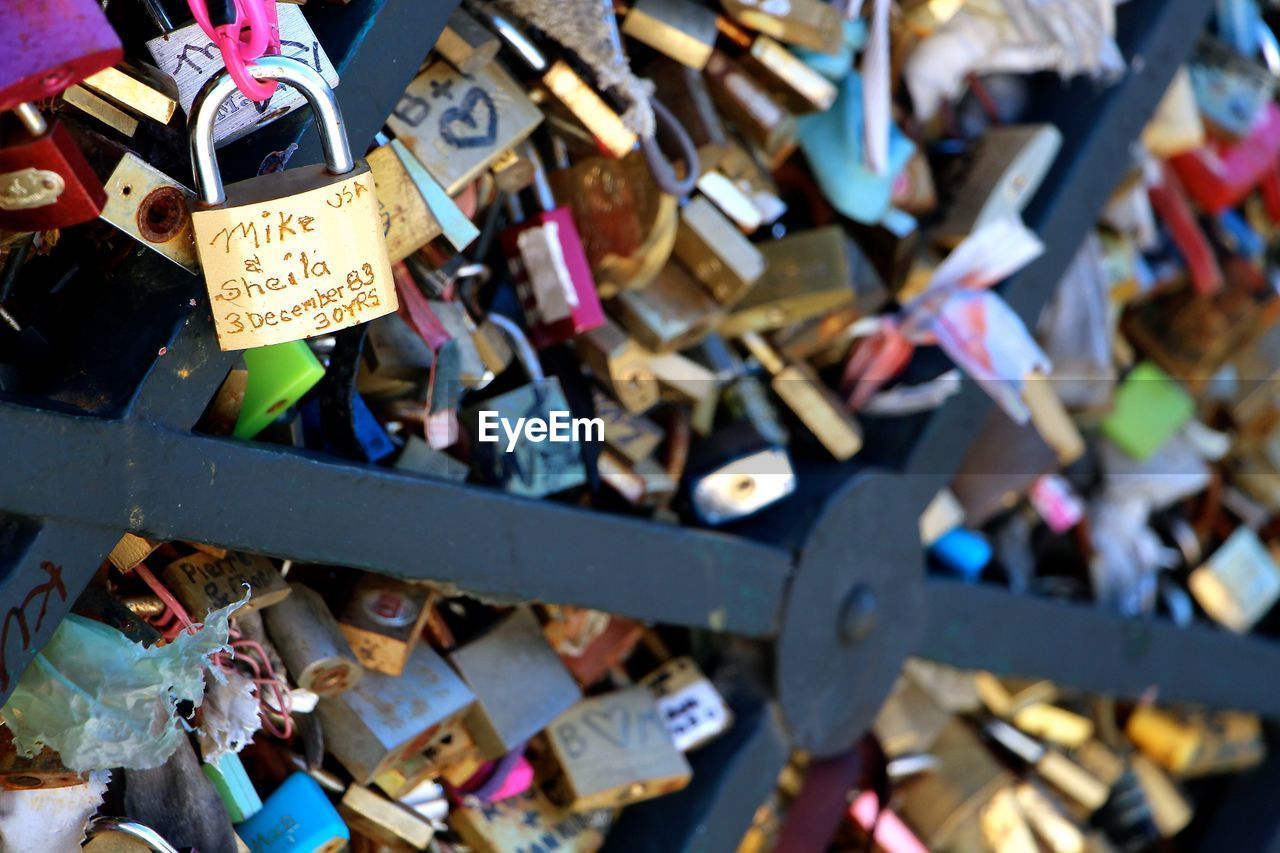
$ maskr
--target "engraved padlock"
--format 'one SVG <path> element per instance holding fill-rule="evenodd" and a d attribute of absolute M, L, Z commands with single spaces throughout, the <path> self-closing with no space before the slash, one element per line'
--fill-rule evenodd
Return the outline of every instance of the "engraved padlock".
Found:
<path fill-rule="evenodd" d="M 195 21 L 175 27 L 162 0 L 142 0 L 143 9 L 162 34 L 146 41 L 146 48 L 154 63 L 177 87 L 179 104 L 189 117 L 194 115 L 195 98 L 201 87 L 208 79 L 224 69 L 223 59 L 217 46 Z M 251 133 L 304 105 L 304 98 L 288 88 L 278 88 L 268 102 L 256 103 L 239 90 L 234 91 L 226 103 L 219 106 L 214 130 L 216 145 L 223 146 Z M 296 59 L 313 68 L 333 87 L 339 85 L 339 75 L 299 7 L 288 3 L 274 3 L 282 55 Z M 210 14 L 217 26 L 218 10 L 210 8 Z"/>
<path fill-rule="evenodd" d="M 220 347 L 225 350 L 242 349 L 332 333 L 396 311 L 397 301 L 372 175 L 366 162 L 353 160 L 335 93 L 318 73 L 297 60 L 273 55 L 248 66 L 253 77 L 286 83 L 304 94 L 317 118 L 326 163 L 268 174 L 224 188 L 214 150 L 214 125 L 220 106 L 237 88 L 225 70 L 209 80 L 197 95 L 193 105 L 189 139 L 197 198 L 192 215 L 197 251 L 204 273 Z"/>

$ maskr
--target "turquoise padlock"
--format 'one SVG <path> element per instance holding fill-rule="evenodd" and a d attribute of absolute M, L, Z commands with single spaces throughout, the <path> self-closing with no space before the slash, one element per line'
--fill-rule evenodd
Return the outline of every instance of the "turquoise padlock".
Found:
<path fill-rule="evenodd" d="M 304 772 L 296 772 L 268 797 L 261 810 L 251 818 L 237 825 L 237 833 L 253 853 L 331 853 L 343 848 L 350 839 L 350 831 L 316 781 Z"/>
<path fill-rule="evenodd" d="M 799 116 L 797 122 L 799 144 L 822 191 L 833 207 L 846 217 L 868 225 L 880 223 L 889 212 L 893 183 L 915 152 L 916 145 L 891 122 L 888 155 L 888 168 L 885 174 L 877 175 L 864 164 L 864 141 L 865 127 L 862 108 L 862 80 L 858 73 L 849 73 L 839 84 L 839 94 L 830 111 Z"/>

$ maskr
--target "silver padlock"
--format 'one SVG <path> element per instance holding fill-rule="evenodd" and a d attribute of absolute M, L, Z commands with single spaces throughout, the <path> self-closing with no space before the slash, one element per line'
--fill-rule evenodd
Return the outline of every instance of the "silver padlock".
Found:
<path fill-rule="evenodd" d="M 141 843 L 155 853 L 177 853 L 176 849 L 151 828 L 143 824 L 125 818 L 97 816 L 90 822 L 87 833 L 89 839 L 115 834 L 122 835 Z"/>
<path fill-rule="evenodd" d="M 163 34 L 147 41 L 146 47 L 156 65 L 177 83 L 179 104 L 188 116 L 192 115 L 195 98 L 204 83 L 224 68 L 219 50 L 195 21 L 175 29 L 159 0 L 143 0 L 144 8 Z M 227 102 L 220 106 L 215 128 L 215 143 L 220 146 L 244 136 L 302 106 L 305 100 L 298 92 L 282 87 L 266 103 L 256 104 L 237 90 Z M 281 2 L 276 8 L 282 55 L 301 61 L 320 74 L 330 86 L 338 86 L 339 76 L 298 6 Z"/>

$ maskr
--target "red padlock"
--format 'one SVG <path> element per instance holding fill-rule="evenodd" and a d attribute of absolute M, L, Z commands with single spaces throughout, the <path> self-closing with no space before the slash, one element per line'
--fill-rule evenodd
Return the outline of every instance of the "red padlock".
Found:
<path fill-rule="evenodd" d="M 20 104 L 16 111 L 22 127 L 0 127 L 0 230 L 33 231 L 67 227 L 97 218 L 106 202 L 106 195 L 100 180 L 86 159 L 66 126 L 56 120 L 51 128 L 39 111 L 29 104 Z"/>
<path fill-rule="evenodd" d="M 604 324 L 604 314 L 577 227 L 569 207 L 557 207 L 539 156 L 530 143 L 521 145 L 521 152 L 534 166 L 534 191 L 541 209 L 500 234 L 502 247 L 512 269 L 524 311 L 530 341 L 537 349 L 565 341 Z"/>
<path fill-rule="evenodd" d="M 1236 206 L 1276 168 L 1276 161 L 1280 153 L 1280 106 L 1270 101 L 1265 106 L 1259 119 L 1247 136 L 1239 141 L 1216 141 L 1171 158 L 1170 163 L 1187 192 L 1203 211 L 1215 215 Z"/>
<path fill-rule="evenodd" d="M 25 102 L 35 102 L 59 93 L 71 85 L 123 60 L 122 44 L 96 0 L 36 0 L 29 2 L 12 1 L 0 4 L 0 110 L 10 110 Z"/>
<path fill-rule="evenodd" d="M 1147 190 L 1153 210 L 1166 225 L 1177 247 L 1186 262 L 1193 285 L 1198 293 L 1209 295 L 1217 292 L 1223 287 L 1224 277 L 1211 244 L 1199 225 L 1176 173 L 1166 161 L 1161 164 L 1161 182 Z"/>
<path fill-rule="evenodd" d="M 1259 183 L 1259 187 L 1265 210 L 1272 223 L 1280 223 L 1280 163 L 1267 170 Z"/>

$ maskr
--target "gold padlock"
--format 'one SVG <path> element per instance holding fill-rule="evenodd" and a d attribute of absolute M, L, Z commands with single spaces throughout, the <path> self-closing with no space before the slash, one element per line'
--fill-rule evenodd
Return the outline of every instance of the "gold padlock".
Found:
<path fill-rule="evenodd" d="M 606 320 L 605 324 L 578 337 L 575 344 L 579 357 L 592 371 L 600 382 L 610 388 L 628 412 L 641 413 L 651 408 L 658 402 L 659 392 L 654 375 L 647 365 L 648 353 L 611 320 Z"/>
<path fill-rule="evenodd" d="M 671 262 L 666 265 L 647 288 L 637 291 L 623 291 L 613 302 L 611 308 L 628 332 L 644 347 L 658 353 L 672 352 L 692 346 L 712 331 L 724 318 L 723 310 L 711 295 L 679 263 Z M 651 370 L 653 359 L 649 359 Z"/>
<path fill-rule="evenodd" d="M 214 150 L 214 126 L 219 106 L 237 89 L 234 80 L 225 71 L 211 78 L 197 95 L 191 112 L 190 143 L 198 201 L 191 215 L 198 255 L 204 271 L 220 348 L 232 350 L 302 339 L 343 329 L 396 311 L 397 301 L 371 172 L 365 162 L 353 160 L 334 92 L 320 75 L 298 60 L 273 55 L 248 66 L 255 77 L 289 84 L 305 94 L 318 118 L 327 165 L 298 168 L 240 182 L 224 190 Z"/>
<path fill-rule="evenodd" d="M 815 0 L 786 0 L 780 3 L 768 3 L 757 0 L 724 0 L 723 6 L 730 16 L 744 26 L 779 40 L 829 54 L 838 53 L 843 38 L 841 15 L 835 6 Z"/>

